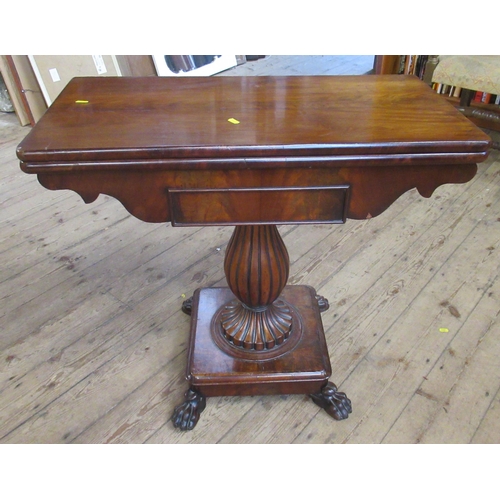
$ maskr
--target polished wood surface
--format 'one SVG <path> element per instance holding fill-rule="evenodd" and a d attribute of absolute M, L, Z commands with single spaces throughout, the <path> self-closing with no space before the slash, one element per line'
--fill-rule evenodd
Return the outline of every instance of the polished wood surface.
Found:
<path fill-rule="evenodd" d="M 292 328 L 292 312 L 287 303 L 282 300 L 278 300 L 287 282 L 289 274 L 289 254 L 276 226 L 272 225 L 262 225 L 248 226 L 236 226 L 227 248 L 225 258 L 225 273 L 229 288 L 238 300 L 227 305 L 221 316 L 221 325 L 227 339 L 234 345 L 257 350 L 272 349 L 283 343 L 290 335 Z"/>
<path fill-rule="evenodd" d="M 334 185 L 325 187 L 297 187 L 261 188 L 182 189 L 169 189 L 169 199 L 171 210 L 171 221 L 173 226 L 199 225 L 268 224 L 311 223 L 345 223 L 349 189 L 349 185 Z"/>
<path fill-rule="evenodd" d="M 169 222 L 192 225 L 211 223 L 293 223 L 306 221 L 330 222 L 344 218 L 363 219 L 378 215 L 403 193 L 415 187 L 427 198 L 441 184 L 449 182 L 468 182 L 476 172 L 476 163 L 486 158 L 490 139 L 453 108 L 438 98 L 424 83 L 413 77 L 385 75 L 349 77 L 231 77 L 190 79 L 148 78 L 77 78 L 70 83 L 40 122 L 19 146 L 17 152 L 23 171 L 37 174 L 42 185 L 50 189 L 74 189 L 87 202 L 93 202 L 101 192 L 116 197 L 135 217 L 148 222 Z M 312 205 L 308 189 L 293 194 L 293 203 L 273 203 L 272 220 L 257 218 L 251 200 L 235 205 L 231 199 L 246 197 L 271 199 L 267 188 L 276 187 L 282 189 L 271 194 L 278 200 L 290 194 L 285 188 L 328 188 L 349 185 L 349 204 L 331 210 L 332 203 L 339 203 L 338 196 L 324 195 L 323 202 Z M 214 200 L 221 207 L 228 206 L 226 215 L 220 209 L 213 213 Z M 229 117 L 239 119 L 238 125 L 228 122 Z M 233 192 L 235 188 L 249 188 L 244 192 Z"/>
<path fill-rule="evenodd" d="M 348 168 L 326 161 L 305 161 L 293 168 L 283 168 L 284 160 L 273 170 L 252 169 L 186 170 L 181 162 L 175 170 L 160 170 L 148 171 L 148 163 L 141 162 L 133 168 L 99 171 L 97 162 L 93 171 L 82 171 L 78 162 L 64 171 L 45 164 L 21 165 L 26 172 L 38 173 L 38 180 L 45 187 L 52 190 L 71 189 L 78 193 L 87 204 L 95 201 L 100 194 L 107 194 L 119 200 L 129 212 L 137 218 L 146 222 L 172 222 L 181 225 L 229 224 L 232 216 L 232 223 L 258 223 L 253 206 L 246 203 L 229 206 L 227 211 L 219 210 L 217 222 L 213 216 L 213 206 L 209 201 L 211 193 L 226 193 L 225 199 L 231 198 L 230 190 L 248 188 L 254 190 L 253 196 L 265 198 L 269 187 L 290 188 L 300 186 L 304 189 L 337 187 L 349 185 L 347 195 L 349 201 L 343 213 L 335 210 L 330 215 L 331 222 L 341 222 L 345 219 L 365 219 L 379 215 L 404 193 L 415 187 L 423 197 L 430 197 L 436 188 L 445 183 L 465 183 L 473 178 L 477 170 L 476 163 L 454 164 L 443 164 L 447 159 L 441 154 L 432 165 L 386 165 L 379 159 L 368 158 L 357 167 Z M 325 222 L 324 205 L 312 207 L 304 204 L 306 197 L 302 196 L 291 204 L 273 206 L 273 222 L 282 224 L 304 222 L 306 215 L 318 211 L 323 220 L 317 218 L 316 222 Z M 176 197 L 179 189 L 189 190 L 193 205 L 181 204 L 174 207 L 181 216 L 180 221 L 172 211 L 169 200 Z M 200 195 L 208 189 L 213 190 L 205 197 Z M 200 221 L 200 213 L 207 214 Z M 242 197 L 235 196 L 237 200 L 242 201 Z M 182 216 L 190 213 L 190 218 Z M 296 211 L 301 206 L 302 212 Z"/>
<path fill-rule="evenodd" d="M 468 153 L 478 159 L 489 139 L 450 106 L 436 98 L 426 85 L 416 78 L 397 75 L 337 77 L 232 77 L 183 79 L 169 78 L 75 78 L 64 90 L 37 127 L 20 147 L 18 153 L 21 160 L 50 162 L 147 159 L 242 158 L 265 156 L 282 157 L 333 155 L 410 155 L 403 158 L 408 163 L 418 153 Z M 400 163 L 403 159 L 391 156 L 387 161 Z M 242 159 L 235 168 L 247 168 Z M 91 166 L 79 165 L 79 169 L 91 169 Z M 238 120 L 238 124 L 229 123 L 230 118 Z M 210 167 L 202 162 L 197 168 Z"/>
<path fill-rule="evenodd" d="M 476 174 L 476 163 L 488 157 L 489 138 L 450 107 L 442 106 L 427 86 L 415 78 L 398 77 L 207 79 L 185 84 L 167 79 L 113 79 L 110 84 L 97 79 L 75 79 L 18 149 L 24 171 L 38 174 L 41 184 L 51 189 L 73 188 L 88 203 L 104 192 L 116 197 L 133 215 L 146 221 L 186 225 L 229 224 L 250 226 L 237 228 L 230 243 L 225 267 L 228 283 L 237 301 L 217 302 L 219 308 L 192 318 L 192 338 L 199 338 L 199 327 L 207 321 L 212 335 L 219 327 L 225 343 L 246 353 L 245 388 L 240 394 L 268 394 L 267 371 L 265 360 L 254 361 L 260 366 L 254 370 L 248 356 L 263 350 L 271 355 L 301 339 L 299 326 L 306 315 L 302 310 L 294 315 L 294 305 L 280 297 L 289 270 L 288 255 L 279 248 L 281 239 L 273 223 L 344 222 L 346 218 L 370 218 L 378 215 L 406 191 L 414 187 L 424 196 L 429 196 L 440 184 L 467 182 Z M 174 412 L 173 423 L 185 431 L 194 428 L 211 386 L 222 386 L 212 373 L 207 384 L 192 383 L 185 402 Z M 323 378 L 320 387 L 306 389 L 315 393 L 313 400 L 336 419 L 346 418 L 351 409 L 348 398 Z M 303 369 L 290 372 L 290 384 L 300 386 Z M 265 215 L 265 200 L 275 195 L 270 221 Z M 317 316 L 326 306 L 313 299 L 311 306 Z M 202 348 L 200 357 L 212 362 L 215 353 Z M 226 366 L 223 379 L 230 381 L 235 374 Z M 313 321 L 306 321 L 307 331 L 318 331 Z M 417 119 L 411 115 L 417 105 L 422 108 Z M 191 312 L 198 311 L 199 298 L 195 298 Z M 313 203 L 322 215 L 319 219 L 310 207 Z M 231 123 L 224 115 L 228 113 L 239 122 Z M 233 394 L 228 384 L 221 394 Z M 325 194 L 342 194 L 333 199 Z M 317 339 L 315 348 L 324 350 Z"/>
<path fill-rule="evenodd" d="M 212 328 L 212 318 L 216 317 L 218 310 L 233 299 L 229 288 L 206 288 L 196 292 L 191 327 L 190 347 L 188 357 L 187 377 L 191 385 L 207 396 L 236 395 L 312 393 L 320 391 L 331 375 L 331 368 L 321 320 L 317 306 L 314 289 L 307 286 L 288 286 L 281 297 L 293 306 L 295 318 L 301 318 L 294 323 L 294 331 L 290 339 L 272 351 L 256 351 L 250 352 L 225 342 L 221 328 Z"/>

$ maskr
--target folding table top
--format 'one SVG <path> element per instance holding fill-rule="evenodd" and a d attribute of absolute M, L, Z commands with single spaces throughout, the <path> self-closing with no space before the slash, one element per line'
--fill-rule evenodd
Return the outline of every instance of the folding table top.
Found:
<path fill-rule="evenodd" d="M 125 77 L 90 77 L 73 79 L 18 148 L 18 157 L 29 167 L 42 163 L 185 159 L 251 158 L 264 157 L 322 157 L 343 156 L 363 158 L 374 155 L 388 156 L 388 161 L 401 155 L 423 162 L 426 156 L 444 155 L 454 162 L 472 163 L 484 160 L 490 143 L 489 137 L 472 124 L 440 96 L 436 95 L 426 84 L 414 77 L 394 75 L 356 76 L 209 77 L 205 78 Z"/>

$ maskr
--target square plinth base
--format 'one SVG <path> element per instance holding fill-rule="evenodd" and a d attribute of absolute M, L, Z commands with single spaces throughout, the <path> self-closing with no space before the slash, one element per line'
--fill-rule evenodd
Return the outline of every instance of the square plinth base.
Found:
<path fill-rule="evenodd" d="M 187 376 L 191 387 L 205 396 L 291 394 L 308 394 L 320 392 L 321 388 L 325 386 L 331 374 L 331 368 L 316 293 L 311 286 L 286 286 L 280 298 L 288 304 L 292 312 L 293 321 L 290 335 L 280 346 L 264 351 L 249 350 L 234 346 L 227 341 L 220 326 L 219 316 L 225 305 L 236 299 L 229 288 L 206 288 L 197 290 L 193 297 L 191 316 L 191 333 L 188 359 Z"/>

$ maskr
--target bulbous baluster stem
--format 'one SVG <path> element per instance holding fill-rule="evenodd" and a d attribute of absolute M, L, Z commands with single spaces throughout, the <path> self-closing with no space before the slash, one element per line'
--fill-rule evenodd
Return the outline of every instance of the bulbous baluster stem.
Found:
<path fill-rule="evenodd" d="M 222 316 L 222 325 L 227 339 L 235 345 L 248 349 L 270 349 L 282 343 L 290 335 L 292 319 L 288 306 L 278 298 L 286 284 L 289 273 L 289 257 L 284 243 L 275 225 L 259 225 L 257 226 L 236 226 L 226 251 L 224 266 L 227 281 L 229 287 L 238 300 L 227 306 L 226 311 Z"/>

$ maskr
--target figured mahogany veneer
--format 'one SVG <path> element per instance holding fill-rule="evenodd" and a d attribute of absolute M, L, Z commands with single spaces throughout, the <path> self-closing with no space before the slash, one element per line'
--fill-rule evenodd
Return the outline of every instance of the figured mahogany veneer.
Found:
<path fill-rule="evenodd" d="M 49 189 L 73 189 L 89 204 L 101 193 L 116 197 L 135 217 L 148 222 L 172 222 L 171 196 L 166 196 L 167 191 L 175 192 L 174 218 L 184 213 L 186 199 L 198 190 L 213 190 L 195 200 L 198 208 L 192 220 L 181 219 L 184 224 L 218 223 L 211 211 L 214 202 L 230 198 L 232 189 L 329 188 L 333 186 L 349 186 L 349 202 L 344 215 L 351 220 L 377 216 L 403 193 L 415 187 L 427 198 L 439 185 L 449 182 L 467 182 L 475 175 L 476 163 L 486 159 L 490 139 L 449 104 L 440 100 L 417 78 L 392 75 L 350 77 L 227 77 L 186 79 L 166 78 L 76 78 L 70 82 L 33 130 L 19 146 L 17 152 L 23 171 L 37 174 L 41 184 Z M 303 222 L 311 209 L 311 194 L 300 190 L 301 198 L 291 217 L 289 205 L 273 214 L 276 223 Z M 247 203 L 247 213 L 237 216 L 252 221 L 255 207 Z M 232 213 L 225 217 L 221 214 L 222 223 L 229 224 Z M 228 118 L 236 118 L 240 124 L 229 123 Z M 331 219 L 339 217 L 335 206 Z M 287 194 L 274 191 L 279 199 Z M 199 218 L 208 213 L 206 222 Z M 300 209 L 305 214 L 300 221 Z"/>
<path fill-rule="evenodd" d="M 325 386 L 332 373 L 321 320 L 316 302 L 314 289 L 307 286 L 287 286 L 282 299 L 287 303 L 298 320 L 294 322 L 294 336 L 273 351 L 255 351 L 248 353 L 236 346 L 232 346 L 224 341 L 224 334 L 218 321 L 218 310 L 225 304 L 232 300 L 231 293 L 227 288 L 211 288 L 198 290 L 193 297 L 197 308 L 193 310 L 193 317 L 187 377 L 192 387 L 207 396 L 269 394 L 304 394 L 318 392 Z"/>
<path fill-rule="evenodd" d="M 169 189 L 169 196 L 171 211 L 172 226 L 195 225 L 215 225 L 254 224 L 343 223 L 345 221 L 349 189 L 349 186 L 338 185 L 329 187 L 279 188 L 239 188 L 217 189 Z M 247 209 L 252 206 L 252 210 Z"/>
<path fill-rule="evenodd" d="M 173 226 L 236 225 L 227 250 L 224 267 L 229 288 L 199 290 L 182 307 L 192 317 L 187 379 L 191 382 L 183 403 L 174 410 L 173 424 L 184 431 L 194 428 L 206 404 L 206 395 L 307 393 L 336 420 L 346 418 L 351 411 L 351 401 L 329 381 L 330 366 L 319 313 L 328 310 L 328 301 L 308 287 L 286 287 L 290 261 L 276 224 L 343 223 L 348 219 L 364 219 L 379 215 L 405 192 L 415 187 L 426 198 L 443 183 L 465 183 L 474 177 L 478 163 L 487 157 L 491 139 L 415 77 L 381 75 L 348 77 L 297 77 L 137 78 L 77 78 L 72 80 L 17 149 L 23 172 L 37 174 L 41 184 L 49 189 L 73 189 L 89 204 L 102 193 L 117 198 L 132 215 L 146 222 L 171 222 Z"/>

